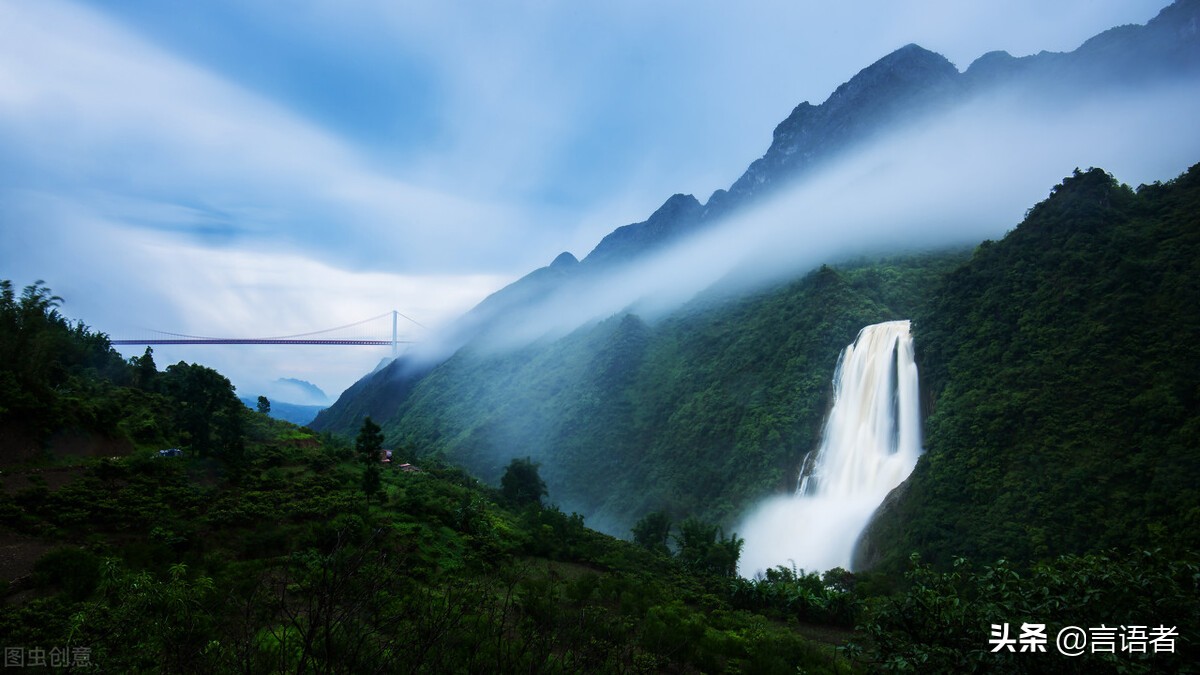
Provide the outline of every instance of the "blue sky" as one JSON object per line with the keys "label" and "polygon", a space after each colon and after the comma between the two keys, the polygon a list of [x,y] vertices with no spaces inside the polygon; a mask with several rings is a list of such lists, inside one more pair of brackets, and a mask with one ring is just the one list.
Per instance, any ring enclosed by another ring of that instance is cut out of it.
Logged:
{"label": "blue sky", "polygon": [[[23,285],[41,277],[67,301],[64,312],[118,338],[143,327],[186,333],[244,336],[287,334],[342,324],[396,308],[430,326],[449,320],[495,289],[568,250],[581,257],[614,227],[643,219],[673,192],[695,193],[701,200],[733,181],[769,144],[772,129],[800,101],[822,102],[838,84],[893,49],[913,41],[945,55],[961,69],[987,50],[1003,49],[1015,54],[1069,50],[1107,26],[1148,21],[1164,0],[832,2],[473,2],[309,1],[99,2],[0,0],[0,276]],[[158,362],[201,361],[224,371],[249,395],[277,376],[307,378],[335,395],[386,355],[368,350],[163,349]]]}

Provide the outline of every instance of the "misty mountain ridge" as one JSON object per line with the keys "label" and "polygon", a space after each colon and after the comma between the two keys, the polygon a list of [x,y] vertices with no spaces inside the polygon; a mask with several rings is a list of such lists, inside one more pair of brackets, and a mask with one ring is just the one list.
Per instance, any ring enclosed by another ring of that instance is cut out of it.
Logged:
{"label": "misty mountain ridge", "polygon": [[910,43],[864,69],[840,87],[820,106],[802,101],[774,131],[772,143],[763,157],[757,160],[726,190],[716,190],[703,205],[691,194],[674,194],[646,220],[618,228],[608,235],[581,261],[586,265],[612,265],[634,259],[723,218],[745,204],[817,166],[900,119],[926,112],[958,91],[954,77],[959,73],[945,57]]}
{"label": "misty mountain ridge", "polygon": [[[270,400],[270,409],[268,414],[272,419],[284,420],[302,426],[309,424],[327,406],[321,405],[296,404],[280,400]],[[248,408],[257,411],[258,405],[257,397],[239,397],[240,401]]]}
{"label": "misty mountain ridge", "polygon": [[1177,0],[1145,25],[1118,26],[1087,40],[1073,52],[1045,52],[1017,58],[999,50],[982,55],[961,72],[946,57],[915,44],[905,45],[860,71],[817,106],[803,101],[775,128],[770,147],[726,190],[716,190],[704,204],[691,194],[674,194],[644,221],[619,227],[601,240],[577,267],[558,267],[553,275],[537,270],[484,300],[469,332],[482,328],[500,315],[528,301],[547,296],[577,276],[633,261],[712,225],[804,177],[847,152],[868,143],[897,126],[918,120],[991,91],[1010,88],[1033,101],[1042,101],[1051,93],[1057,96],[1095,95],[1096,88],[1144,86],[1162,79],[1200,72],[1200,0]]}
{"label": "misty mountain ridge", "polygon": [[[673,244],[706,231],[757,204],[858,148],[868,147],[897,126],[935,118],[935,114],[995,91],[1017,91],[1031,107],[1042,106],[1047,97],[1077,98],[1107,89],[1116,91],[1200,72],[1200,41],[1196,27],[1200,21],[1200,0],[1179,0],[1145,25],[1130,25],[1105,31],[1068,53],[1044,53],[1019,58],[1000,52],[986,53],[961,72],[942,55],[910,43],[858,72],[818,106],[803,101],[775,128],[771,145],[728,189],[715,191],[705,204],[690,195],[673,195],[646,220],[614,229],[581,262],[568,253],[490,295],[443,331],[436,347],[426,346],[421,359],[437,362],[480,335],[503,325],[521,324],[523,311],[547,299],[579,297],[596,293],[595,283],[624,265],[645,259]],[[1043,107],[1037,113],[1047,118],[1056,115]]]}
{"label": "misty mountain ridge", "polygon": [[1045,52],[1017,58],[1002,50],[985,53],[969,66],[964,74],[970,86],[987,86],[1023,78],[1063,87],[1084,88],[1106,81],[1138,82],[1182,72],[1193,72],[1200,67],[1200,3],[1195,0],[1180,0],[1168,6],[1144,26],[1130,25],[1115,27],[1090,38],[1074,51],[1065,53]]}
{"label": "misty mountain ridge", "polygon": [[267,397],[278,397],[291,403],[303,405],[325,405],[329,403],[329,397],[321,388],[310,382],[296,378],[278,378],[268,389]]}
{"label": "misty mountain ridge", "polygon": [[624,259],[632,253],[648,250],[659,243],[668,241],[689,230],[700,222],[706,211],[693,195],[674,194],[645,221],[620,227],[605,237],[582,262],[594,265],[601,265]]}
{"label": "misty mountain ridge", "polygon": [[710,217],[723,215],[739,203],[770,190],[813,168],[854,144],[868,141],[873,135],[901,118],[920,115],[962,93],[960,74],[946,57],[910,43],[874,63],[837,88],[825,102],[816,106],[804,101],[774,130],[772,144],[764,156],[754,162],[727,192],[717,191],[704,210]]}
{"label": "misty mountain ridge", "polygon": [[281,377],[267,384],[259,391],[239,398],[244,405],[253,410],[257,409],[259,395],[266,397],[270,403],[270,416],[276,419],[284,420],[301,425],[305,425],[313,421],[317,414],[329,406],[330,400],[327,394],[319,387],[312,383],[302,379],[289,377]]}
{"label": "misty mountain ridge", "polygon": [[820,106],[802,103],[775,129],[772,146],[727,190],[717,190],[704,205],[691,194],[674,194],[644,221],[622,226],[605,236],[582,261],[565,251],[551,265],[535,270],[484,299],[451,327],[448,342],[461,344],[520,307],[527,306],[569,286],[574,281],[583,280],[645,256],[710,225],[786,183],[898,120],[948,100],[959,72],[941,55],[910,44],[877,61],[840,87]]}
{"label": "misty mountain ridge", "polygon": [[1180,0],[1165,8],[1144,26],[1130,25],[1113,28],[1089,39],[1073,52],[1046,52],[1017,58],[1000,50],[982,55],[961,72],[944,56],[915,44],[905,45],[860,71],[817,106],[803,101],[774,129],[771,146],[726,190],[716,190],[703,205],[692,195],[673,194],[648,220],[622,227],[605,237],[582,262],[598,264],[631,258],[730,213],[736,206],[785,184],[902,120],[917,118],[998,85],[1022,86],[1034,93],[1047,86],[1066,91],[1096,86],[1143,83],[1156,78],[1196,72],[1200,67],[1200,0]]}
{"label": "misty mountain ridge", "polygon": [[870,146],[896,127],[934,118],[933,114],[997,90],[1016,91],[1020,100],[1039,102],[1047,92],[1069,98],[1081,91],[1121,91],[1173,76],[1190,75],[1200,71],[1200,42],[1196,31],[1200,0],[1179,0],[1146,25],[1115,28],[1090,39],[1072,53],[1043,53],[1019,58],[996,52],[983,55],[962,73],[943,56],[913,44],[902,47],[860,71],[819,105],[802,102],[775,129],[770,147],[726,190],[717,190],[704,205],[692,195],[675,194],[644,221],[617,228],[580,261],[568,252],[484,299],[445,331],[439,344],[442,351],[401,359],[350,388],[314,425],[347,431],[364,410],[377,417],[387,415],[436,364],[476,338],[526,323],[533,308],[554,300],[559,308],[570,306],[571,299],[610,285],[614,271],[630,265],[766,201],[787,186],[794,185],[853,150]]}

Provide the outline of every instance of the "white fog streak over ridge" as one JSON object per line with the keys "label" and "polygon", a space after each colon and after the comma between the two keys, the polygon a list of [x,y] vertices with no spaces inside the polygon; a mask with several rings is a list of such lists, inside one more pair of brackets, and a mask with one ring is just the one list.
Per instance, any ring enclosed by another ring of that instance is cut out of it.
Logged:
{"label": "white fog streak over ridge", "polygon": [[630,309],[647,318],[672,309],[732,273],[759,283],[776,281],[849,256],[972,244],[1004,235],[1022,220],[1024,213],[1076,168],[1101,167],[1130,185],[1174,178],[1200,159],[1200,135],[1195,133],[1195,119],[1200,119],[1200,95],[1192,82],[1073,102],[1043,102],[1002,92],[979,98],[946,112],[899,128],[828,165],[774,197],[660,252],[584,283],[568,285],[492,334],[493,345],[501,349],[567,333],[577,327]]}
{"label": "white fog streak over ridge", "polygon": [[798,494],[774,497],[761,504],[738,528],[745,543],[739,562],[739,573],[746,577],[787,563],[810,572],[823,571],[836,567],[849,568],[856,541],[882,500],[912,472],[921,451],[919,388],[909,321],[896,321],[866,326],[840,356],[834,379],[834,403],[823,429],[822,441],[811,461],[812,470],[803,472]]}

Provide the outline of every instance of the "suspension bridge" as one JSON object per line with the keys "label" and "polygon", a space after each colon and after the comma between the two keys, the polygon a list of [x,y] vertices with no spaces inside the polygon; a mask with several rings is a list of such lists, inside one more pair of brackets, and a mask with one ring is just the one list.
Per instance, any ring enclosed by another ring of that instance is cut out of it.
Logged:
{"label": "suspension bridge", "polygon": [[[400,345],[415,343],[399,332],[399,322],[401,318],[423,329],[423,325],[410,317],[394,310],[383,314],[342,326],[299,334],[258,338],[211,337],[147,330],[152,335],[142,338],[110,339],[113,346],[130,345],[326,345],[351,346],[391,346],[393,353],[397,353]],[[390,338],[380,332],[377,327],[388,317],[392,318]],[[353,329],[359,329],[354,333],[349,333]]]}

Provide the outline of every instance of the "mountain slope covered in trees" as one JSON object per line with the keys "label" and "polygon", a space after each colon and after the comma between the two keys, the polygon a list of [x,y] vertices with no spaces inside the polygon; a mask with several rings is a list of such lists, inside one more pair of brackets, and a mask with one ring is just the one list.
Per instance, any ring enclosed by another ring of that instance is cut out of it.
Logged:
{"label": "mountain slope covered in trees", "polygon": [[934,401],[927,422],[927,451],[901,493],[882,511],[869,536],[862,558],[897,570],[911,550],[946,565],[956,555],[1026,561],[1113,547],[1158,546],[1181,550],[1200,548],[1200,342],[1200,164],[1177,179],[1132,190],[1098,168],[1074,174],[1031,210],[1023,223],[1001,241],[983,243],[968,263],[944,278],[933,302],[917,311],[914,328],[923,376]]}
{"label": "mountain slope covered in trees", "polygon": [[962,260],[961,252],[818,270],[804,278],[746,298],[707,295],[659,322],[647,323],[635,315],[615,316],[550,344],[537,344],[509,353],[464,350],[426,376],[384,425],[389,434],[420,453],[437,453],[493,483],[509,454],[528,454],[544,463],[544,475],[560,504],[587,516],[590,525],[621,535],[644,514],[658,510],[729,522],[756,496],[794,484],[800,459],[818,438],[838,353],[865,324],[905,317],[939,273]]}
{"label": "mountain slope covered in trees", "polygon": [[[684,524],[676,552],[653,551],[588,530],[580,517],[542,503],[544,491],[534,462],[511,461],[503,491],[489,489],[456,468],[428,462],[415,471],[379,461],[386,438],[368,423],[353,446],[243,407],[228,380],[212,369],[180,363],[159,372],[149,354],[125,362],[103,335],[60,315],[58,298],[38,282],[18,296],[7,281],[0,283],[0,350],[8,358],[0,364],[0,434],[0,627],[8,666],[138,673],[414,672],[683,672],[737,670],[791,674],[798,666],[824,673],[852,673],[852,665],[836,648],[848,638],[860,604],[846,588],[810,575],[761,583],[732,579],[739,545],[703,523]],[[828,625],[808,635],[785,622],[787,589],[808,588],[804,617]],[[102,456],[84,456],[54,440],[66,431],[103,449]]]}
{"label": "mountain slope covered in trees", "polygon": [[222,458],[232,467],[239,465],[242,407],[228,379],[208,367],[180,362],[159,373],[150,350],[127,362],[111,346],[106,335],[91,330],[81,322],[70,322],[57,310],[62,301],[39,281],[25,287],[19,296],[8,279],[0,283],[0,463],[34,461],[45,452],[97,456],[124,453],[137,446],[191,445],[197,452]]}
{"label": "mountain slope covered in trees", "polygon": [[963,260],[966,252],[951,252],[821,268],[806,277],[748,297],[715,293],[702,296],[669,317],[648,324],[635,314],[623,314],[580,329],[562,339],[509,352],[464,349],[424,377],[396,406],[383,425],[390,435],[422,453],[435,453],[494,483],[510,455],[528,455],[541,462],[547,482],[560,505],[587,515],[589,525],[622,535],[646,512],[665,510],[680,518],[693,515],[728,523],[754,498],[794,483],[802,454],[815,443],[831,391],[829,386],[839,352],[865,324],[904,317],[925,300],[923,292],[937,276]]}
{"label": "mountain slope covered in trees", "polygon": [[[697,519],[646,518],[635,528],[637,545],[590,531],[581,517],[544,504],[545,490],[536,461],[512,459],[495,491],[457,469],[429,462],[416,472],[380,462],[380,449],[392,441],[367,419],[353,446],[233,405],[236,455],[210,448],[213,437],[190,434],[190,411],[233,396],[227,380],[208,369],[181,384],[143,356],[122,365],[102,336],[76,323],[55,349],[38,351],[51,371],[73,372],[75,394],[58,410],[89,409],[120,389],[142,386],[161,406],[163,434],[183,441],[183,455],[161,455],[140,441],[125,454],[90,459],[60,454],[45,440],[34,457],[0,456],[0,544],[0,625],[10,666],[181,673],[372,672],[620,673],[641,672],[865,673],[870,672],[1184,672],[1194,661],[1200,615],[1198,563],[1193,555],[1174,558],[1154,552],[1059,557],[1028,569],[1003,563],[976,568],[961,560],[945,575],[919,565],[902,577],[831,570],[820,576],[780,566],[756,581],[732,577],[742,542]],[[1169,638],[1170,649],[1063,656],[988,652],[980,628],[1015,615],[1045,621],[1051,636],[1061,625],[1135,622]],[[24,305],[26,325],[63,326],[48,290],[36,284],[6,310]],[[109,373],[70,367],[81,350],[108,355]],[[39,395],[18,377],[9,377],[6,402]],[[115,421],[140,418],[137,407],[125,406]],[[0,429],[11,430],[20,422],[3,416]],[[129,385],[112,381],[113,372],[131,377]],[[65,427],[49,424],[47,440]],[[66,416],[57,425],[75,425],[79,418]]]}

